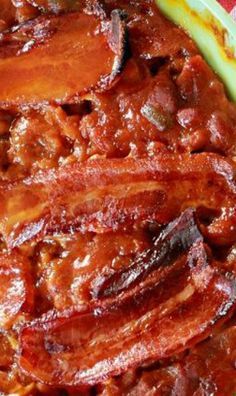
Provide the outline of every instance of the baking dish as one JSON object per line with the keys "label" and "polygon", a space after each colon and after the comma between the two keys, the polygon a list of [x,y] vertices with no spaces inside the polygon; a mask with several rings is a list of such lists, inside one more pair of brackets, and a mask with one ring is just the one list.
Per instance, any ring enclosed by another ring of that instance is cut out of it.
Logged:
{"label": "baking dish", "polygon": [[166,16],[185,29],[192,37],[199,47],[205,58],[222,79],[226,87],[231,98],[236,102],[236,25],[230,16],[219,4],[216,0],[156,0],[157,5]]}

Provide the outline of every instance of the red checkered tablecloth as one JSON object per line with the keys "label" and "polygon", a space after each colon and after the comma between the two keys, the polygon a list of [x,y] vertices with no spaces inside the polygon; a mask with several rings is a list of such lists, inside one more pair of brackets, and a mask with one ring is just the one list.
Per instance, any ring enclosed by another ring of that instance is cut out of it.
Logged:
{"label": "red checkered tablecloth", "polygon": [[236,0],[219,0],[219,1],[226,10],[231,13],[231,14],[236,21]]}

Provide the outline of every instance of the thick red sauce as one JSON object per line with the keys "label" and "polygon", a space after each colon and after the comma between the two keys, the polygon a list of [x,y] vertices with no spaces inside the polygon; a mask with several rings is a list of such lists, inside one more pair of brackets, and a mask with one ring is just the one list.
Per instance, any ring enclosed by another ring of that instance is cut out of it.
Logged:
{"label": "thick red sauce", "polygon": [[0,0],[0,331],[0,394],[43,395],[157,396],[174,395],[181,396],[204,395],[233,396],[236,391],[236,204],[235,163],[236,159],[236,106],[228,99],[221,81],[206,63],[189,37],[161,15],[153,1],[76,0]]}

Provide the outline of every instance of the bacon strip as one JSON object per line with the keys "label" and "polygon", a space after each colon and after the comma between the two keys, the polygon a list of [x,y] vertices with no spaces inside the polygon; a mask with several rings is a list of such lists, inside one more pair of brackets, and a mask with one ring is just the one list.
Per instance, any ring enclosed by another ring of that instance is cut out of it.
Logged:
{"label": "bacon strip", "polygon": [[117,271],[108,277],[103,277],[97,286],[94,295],[97,298],[102,298],[116,295],[143,281],[150,273],[162,266],[164,267],[169,265],[175,261],[180,254],[184,253],[197,241],[203,241],[203,237],[198,227],[196,220],[194,211],[192,209],[188,209],[180,215],[181,216],[168,225],[164,231],[155,239],[153,248],[145,250],[145,251],[138,255],[132,264],[127,268]]}
{"label": "bacon strip", "polygon": [[0,327],[7,328],[11,325],[16,318],[18,314],[31,311],[33,307],[34,297],[33,284],[30,273],[30,265],[27,259],[19,254],[14,252],[10,254],[0,254],[0,282],[1,286],[0,291]]}
{"label": "bacon strip", "polygon": [[41,293],[53,301],[54,306],[59,312],[79,305],[94,304],[99,300],[99,304],[106,305],[116,301],[119,294],[119,301],[152,285],[160,283],[162,279],[166,277],[168,272],[175,271],[176,259],[187,252],[196,241],[203,241],[203,237],[197,225],[195,213],[192,209],[187,209],[161,232],[160,236],[151,241],[149,233],[139,231],[98,234],[94,237],[76,233],[68,245],[63,247],[63,251],[71,253],[64,255],[63,252],[57,260],[49,257],[39,280]]}
{"label": "bacon strip", "polygon": [[11,185],[2,183],[0,187],[0,229],[9,248],[13,248],[35,237],[41,237],[47,233],[51,233],[71,230],[92,231],[100,233],[120,229],[137,221],[155,219],[163,225],[170,221],[178,214],[190,206],[194,208],[201,206],[215,210],[235,205],[236,190],[234,180],[234,169],[230,162],[216,155],[197,154],[199,155],[161,155],[157,157],[137,160],[132,158],[108,160],[93,160],[84,164],[76,163],[55,170],[40,172],[34,176],[15,183]]}
{"label": "bacon strip", "polygon": [[[58,16],[53,15],[41,16],[24,24],[14,28],[9,32],[0,35],[0,105],[7,107],[14,105],[32,105],[49,103],[71,103],[78,101],[79,95],[93,89],[102,91],[111,87],[114,83],[124,64],[127,38],[125,23],[118,12],[114,13],[108,27],[107,32],[103,32],[100,18],[80,12],[76,12]],[[120,41],[124,44],[118,48],[108,44],[114,35],[113,24],[114,18],[119,21],[120,28],[118,32]]]}
{"label": "bacon strip", "polygon": [[23,328],[20,337],[21,350],[19,361],[21,368],[32,378],[43,383],[55,386],[62,386],[79,388],[97,384],[112,376],[118,375],[130,368],[134,368],[158,359],[164,358],[188,348],[193,344],[207,337],[214,327],[226,319],[235,307],[236,294],[235,289],[235,282],[228,280],[207,263],[204,246],[201,242],[192,247],[186,263],[186,258],[180,260],[178,270],[171,273],[160,284],[137,295],[133,295],[124,301],[104,308],[98,306],[90,310],[68,312],[57,318],[54,312]]}

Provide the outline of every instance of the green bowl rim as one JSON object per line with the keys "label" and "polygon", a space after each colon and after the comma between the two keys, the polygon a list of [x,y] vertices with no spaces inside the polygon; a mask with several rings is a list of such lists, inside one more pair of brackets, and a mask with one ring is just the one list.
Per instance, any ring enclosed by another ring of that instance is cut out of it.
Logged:
{"label": "green bowl rim", "polygon": [[232,17],[223,7],[217,0],[201,0],[201,1],[209,10],[214,16],[214,17],[220,21],[222,25],[226,27],[228,31],[232,36],[236,38],[236,24]]}

